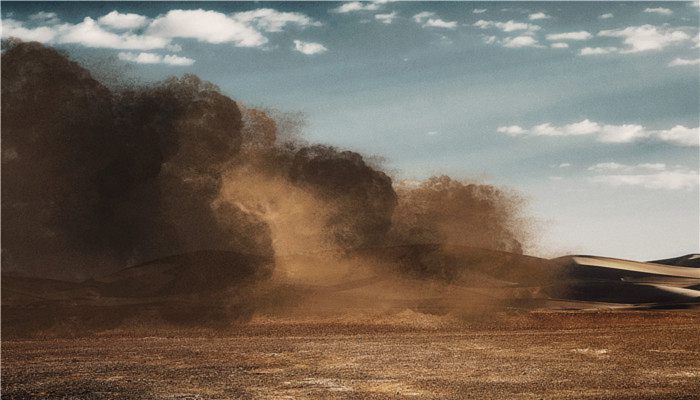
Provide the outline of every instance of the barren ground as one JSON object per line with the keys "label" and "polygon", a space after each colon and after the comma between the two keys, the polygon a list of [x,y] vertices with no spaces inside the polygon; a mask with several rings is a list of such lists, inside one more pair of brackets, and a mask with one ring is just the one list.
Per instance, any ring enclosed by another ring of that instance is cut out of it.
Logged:
{"label": "barren ground", "polygon": [[[574,313],[544,313],[511,316],[498,323],[446,328],[429,319],[423,324],[329,322],[294,322],[261,319],[232,333],[218,336],[207,333],[158,333],[148,336],[112,332],[92,338],[14,339],[2,341],[2,398],[50,398],[73,399],[131,398],[186,399],[269,398],[614,398],[700,398],[700,316],[698,312],[674,311],[640,311],[636,312]],[[407,320],[417,316],[406,313]]]}

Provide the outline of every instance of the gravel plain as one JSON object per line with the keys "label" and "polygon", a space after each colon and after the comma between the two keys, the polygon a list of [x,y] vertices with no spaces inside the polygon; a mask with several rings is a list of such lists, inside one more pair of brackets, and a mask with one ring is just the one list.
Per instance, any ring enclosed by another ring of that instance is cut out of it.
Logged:
{"label": "gravel plain", "polygon": [[[91,337],[14,339],[2,341],[2,399],[205,399],[384,398],[464,398],[590,399],[700,398],[700,315],[696,312],[668,311],[639,312],[549,313],[515,316],[488,326],[481,324],[461,328],[397,323],[296,322],[262,319],[225,334],[208,332],[170,333],[159,331],[153,337],[114,331]],[[415,319],[420,315],[407,314],[406,318]]]}

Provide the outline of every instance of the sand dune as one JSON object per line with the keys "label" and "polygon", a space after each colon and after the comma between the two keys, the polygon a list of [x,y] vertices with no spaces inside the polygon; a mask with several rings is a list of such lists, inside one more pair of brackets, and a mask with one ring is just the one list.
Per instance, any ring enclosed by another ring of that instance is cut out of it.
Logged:
{"label": "sand dune", "polygon": [[604,268],[625,274],[623,271],[637,272],[643,274],[672,277],[676,277],[700,279],[700,269],[691,267],[666,265],[652,262],[639,262],[627,260],[594,256],[577,256],[570,256],[574,263],[582,267],[586,266]]}
{"label": "sand dune", "polygon": [[680,266],[692,267],[696,268],[700,268],[700,254],[689,254],[674,258],[650,261],[650,263],[662,264]]}
{"label": "sand dune", "polygon": [[[508,309],[674,308],[685,308],[700,305],[700,268],[590,256],[575,255],[551,260],[503,252],[459,246],[418,245],[355,250],[331,259],[327,254],[308,254],[288,257],[276,262],[296,262],[316,268],[344,267],[345,275],[338,275],[331,281],[288,281],[273,274],[273,260],[234,252],[208,251],[172,256],[127,268],[104,277],[79,283],[62,281],[4,276],[2,283],[3,331],[13,335],[51,332],[57,327],[71,331],[110,329],[119,326],[161,324],[190,327],[227,327],[234,321],[244,322],[256,314],[274,316],[345,315],[352,314],[373,315],[399,313],[408,310],[435,315],[491,312]],[[686,256],[677,263],[687,264],[690,257]]]}

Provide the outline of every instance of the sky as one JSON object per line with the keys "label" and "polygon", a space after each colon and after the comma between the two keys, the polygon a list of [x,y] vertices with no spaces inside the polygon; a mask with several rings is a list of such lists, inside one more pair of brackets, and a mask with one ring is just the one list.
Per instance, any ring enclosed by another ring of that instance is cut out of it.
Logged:
{"label": "sky", "polygon": [[491,183],[515,190],[527,201],[525,212],[538,239],[528,253],[547,257],[573,253],[647,260],[700,252],[699,131],[700,90],[699,3],[695,2],[75,2],[2,2],[2,36],[42,42],[60,49],[89,66],[109,64],[117,74],[146,82],[191,72],[218,85],[224,93],[248,106],[260,106],[304,115],[306,139],[357,151],[381,159],[384,167],[396,180],[417,180],[444,174],[460,179]]}

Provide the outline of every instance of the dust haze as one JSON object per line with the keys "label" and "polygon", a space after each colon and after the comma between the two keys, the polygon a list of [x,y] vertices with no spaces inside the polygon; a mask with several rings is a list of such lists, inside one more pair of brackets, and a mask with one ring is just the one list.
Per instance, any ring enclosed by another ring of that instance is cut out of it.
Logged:
{"label": "dust haze", "polygon": [[[2,182],[2,271],[18,277],[37,277],[78,281],[89,279],[116,281],[129,267],[173,257],[184,257],[187,283],[199,276],[215,276],[216,284],[199,287],[195,284],[168,285],[169,296],[188,295],[197,290],[210,301],[228,292],[224,303],[229,308],[232,289],[237,292],[238,305],[248,310],[302,302],[320,305],[318,311],[350,310],[363,300],[370,308],[383,309],[383,300],[392,293],[444,292],[456,279],[465,282],[465,268],[449,260],[460,245],[521,255],[529,239],[518,196],[490,185],[465,182],[441,175],[419,183],[397,182],[359,153],[303,141],[303,118],[294,114],[249,107],[221,93],[216,85],[189,74],[154,83],[125,85],[96,81],[88,70],[58,51],[35,43],[7,42],[2,57]],[[325,294],[320,288],[366,281],[383,282],[363,299]],[[100,295],[133,296],[135,285],[161,297],[159,275],[151,273],[148,283],[124,283],[114,294],[114,289],[96,288]]]}

